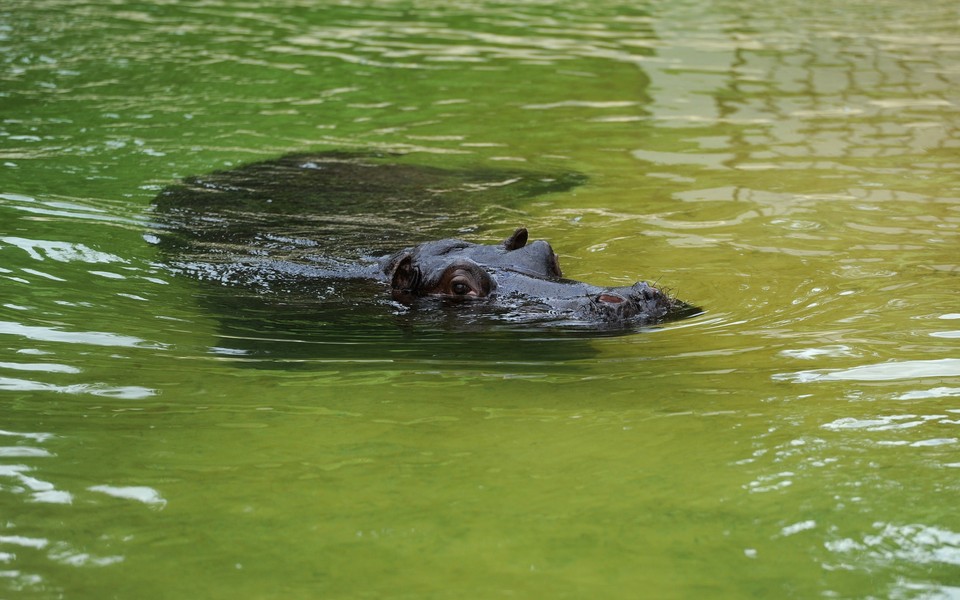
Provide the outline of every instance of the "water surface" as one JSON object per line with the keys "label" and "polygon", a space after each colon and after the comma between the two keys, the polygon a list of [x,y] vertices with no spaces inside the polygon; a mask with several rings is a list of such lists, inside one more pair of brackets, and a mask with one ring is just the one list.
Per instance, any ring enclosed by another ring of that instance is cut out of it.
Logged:
{"label": "water surface", "polygon": [[[948,598],[960,596],[960,518],[957,511],[960,425],[960,178],[960,7],[951,2],[614,2],[273,2],[102,3],[12,0],[0,7],[0,278],[0,583],[8,596],[32,598],[599,597],[837,597]],[[583,173],[589,181],[580,187],[484,208],[460,228],[471,241],[500,241],[519,224],[553,243],[569,276],[609,286],[651,279],[707,310],[702,316],[632,335],[566,338],[545,333],[483,340],[442,327],[409,329],[388,320],[337,352],[344,331],[318,329],[312,316],[285,314],[283,304],[233,311],[232,338],[224,337],[222,291],[171,271],[151,240],[151,199],[176,179],[296,152],[355,148],[405,152],[421,164],[467,169],[512,167]]]}

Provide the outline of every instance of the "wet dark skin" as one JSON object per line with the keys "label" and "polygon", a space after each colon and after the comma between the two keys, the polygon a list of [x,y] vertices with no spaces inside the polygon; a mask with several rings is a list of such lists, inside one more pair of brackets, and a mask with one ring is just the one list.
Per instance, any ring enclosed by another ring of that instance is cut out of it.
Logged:
{"label": "wet dark skin", "polygon": [[517,301],[533,313],[539,310],[555,318],[602,323],[649,323],[663,319],[672,313],[689,310],[688,306],[642,281],[631,286],[606,288],[563,278],[557,255],[548,242],[540,240],[527,244],[528,230],[519,228],[499,245],[474,244],[460,240],[441,240],[406,249],[381,261],[382,271],[389,280],[394,298],[403,302],[426,296],[468,301],[486,300],[492,302],[510,299]]}

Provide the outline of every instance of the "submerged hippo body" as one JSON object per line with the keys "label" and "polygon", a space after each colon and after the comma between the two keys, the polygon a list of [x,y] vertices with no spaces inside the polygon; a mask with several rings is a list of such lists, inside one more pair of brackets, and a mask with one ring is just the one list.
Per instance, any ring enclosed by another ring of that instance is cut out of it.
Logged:
{"label": "submerged hippo body", "polygon": [[521,227],[499,245],[477,244],[459,239],[465,232],[462,223],[482,224],[492,208],[511,208],[527,197],[570,189],[584,180],[580,175],[507,170],[462,170],[407,164],[402,157],[352,153],[295,155],[192,178],[164,190],[155,200],[158,228],[148,239],[160,245],[175,269],[195,277],[227,284],[237,291],[215,301],[227,319],[256,302],[255,313],[311,314],[310,319],[370,324],[401,309],[426,322],[436,321],[430,314],[443,314],[445,323],[572,326],[579,330],[630,330],[696,311],[646,282],[624,287],[602,287],[564,278],[556,255],[547,241],[528,242],[528,231]]}

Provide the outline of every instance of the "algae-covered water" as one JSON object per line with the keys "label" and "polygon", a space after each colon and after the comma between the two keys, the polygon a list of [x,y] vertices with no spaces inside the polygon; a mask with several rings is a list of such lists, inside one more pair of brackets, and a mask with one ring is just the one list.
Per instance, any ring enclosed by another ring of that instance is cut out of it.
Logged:
{"label": "algae-covered water", "polygon": [[[960,594],[960,7],[956,2],[834,1],[485,2],[478,0],[86,2],[6,0],[0,10],[0,596],[11,598],[958,598]],[[496,242],[520,224],[553,243],[568,276],[608,286],[653,280],[706,311],[691,319],[621,336],[477,335],[455,328],[381,320],[357,332],[270,300],[246,309],[227,304],[232,290],[178,274],[152,241],[154,196],[177,179],[298,152],[334,149],[401,152],[404,161],[453,169],[507,168],[583,174],[585,185],[480,209],[457,229],[471,241]]]}

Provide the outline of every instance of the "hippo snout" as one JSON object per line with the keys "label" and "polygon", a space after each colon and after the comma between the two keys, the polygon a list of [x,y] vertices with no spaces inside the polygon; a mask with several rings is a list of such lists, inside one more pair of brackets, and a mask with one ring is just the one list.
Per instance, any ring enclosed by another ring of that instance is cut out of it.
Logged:
{"label": "hippo snout", "polygon": [[670,311],[674,301],[666,294],[644,282],[639,282],[631,286],[605,289],[601,291],[594,297],[588,312],[595,312],[603,321],[626,321],[639,319],[646,320],[659,319]]}

